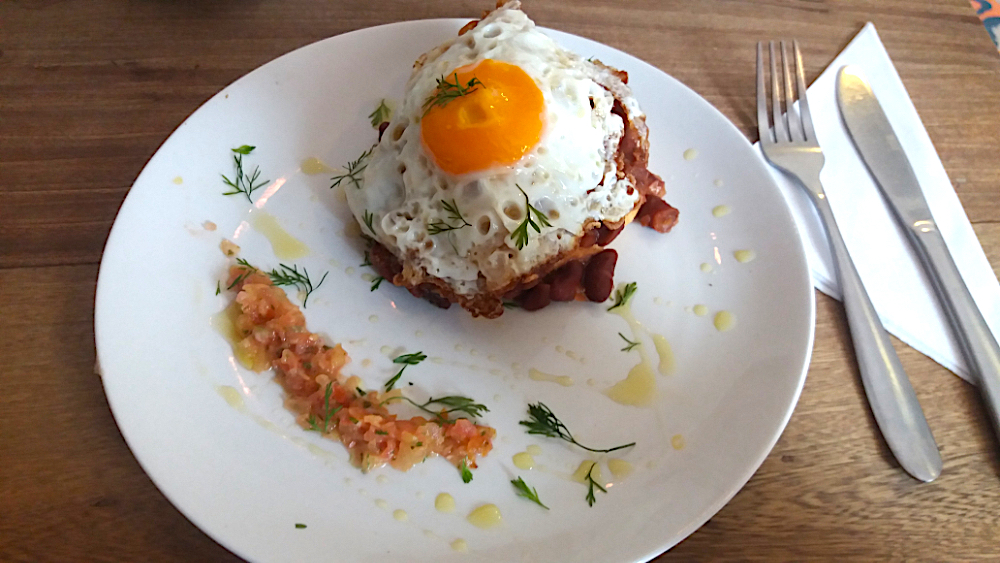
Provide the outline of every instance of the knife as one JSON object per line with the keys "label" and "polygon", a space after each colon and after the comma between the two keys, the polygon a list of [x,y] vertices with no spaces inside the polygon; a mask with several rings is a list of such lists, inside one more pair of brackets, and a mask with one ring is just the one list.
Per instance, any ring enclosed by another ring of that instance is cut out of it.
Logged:
{"label": "knife", "polygon": [[963,279],[938,229],[911,165],[902,149],[898,139],[864,75],[856,66],[846,66],[839,72],[837,88],[838,104],[849,134],[911,244],[930,279],[973,378],[978,384],[979,391],[996,434],[1000,440],[1000,348]]}

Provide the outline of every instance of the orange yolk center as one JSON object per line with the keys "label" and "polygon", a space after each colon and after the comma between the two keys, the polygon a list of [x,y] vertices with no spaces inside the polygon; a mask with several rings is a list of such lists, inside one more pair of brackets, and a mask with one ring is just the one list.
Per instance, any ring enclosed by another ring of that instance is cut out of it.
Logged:
{"label": "orange yolk center", "polygon": [[[543,126],[544,103],[542,94],[532,78],[519,67],[507,63],[486,59],[474,65],[456,69],[458,84],[464,88],[474,76],[480,83],[472,92],[451,99],[443,106],[432,106],[423,117],[421,123],[421,134],[424,145],[442,170],[457,175],[515,163],[539,142]],[[454,73],[446,80],[455,82]]]}

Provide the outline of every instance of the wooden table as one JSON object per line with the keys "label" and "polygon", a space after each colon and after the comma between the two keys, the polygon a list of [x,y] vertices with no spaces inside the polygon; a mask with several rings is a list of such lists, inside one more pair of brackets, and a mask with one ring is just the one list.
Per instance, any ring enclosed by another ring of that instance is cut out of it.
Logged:
{"label": "wooden table", "polygon": [[[101,250],[118,208],[139,170],[171,131],[211,95],[246,72],[290,50],[345,31],[406,19],[476,16],[490,0],[292,2],[160,0],[0,1],[0,441],[0,561],[224,561],[237,559],[197,529],[166,501],[139,467],[119,434],[94,371],[93,298]],[[819,294],[815,348],[806,386],[787,430],[752,480],[715,518],[659,560],[762,560],[843,559],[964,561],[1000,559],[1000,458],[974,389],[913,349],[896,343],[941,449],[945,471],[934,484],[918,484],[899,469],[878,435],[862,392],[839,303]],[[529,13],[542,25],[589,37],[632,53],[680,79],[710,101],[751,137],[755,136],[753,55],[756,40],[789,35],[804,40],[809,79],[816,77],[866,21],[874,21],[927,128],[995,270],[1000,264],[1000,59],[965,0],[733,0],[722,2],[671,0],[529,1]]]}

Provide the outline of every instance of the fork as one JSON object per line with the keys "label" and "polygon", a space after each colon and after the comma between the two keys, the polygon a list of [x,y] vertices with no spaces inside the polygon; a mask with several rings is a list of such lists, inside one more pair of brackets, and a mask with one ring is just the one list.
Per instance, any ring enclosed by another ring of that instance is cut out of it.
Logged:
{"label": "fork", "polygon": [[937,446],[909,380],[864,287],[839,230],[820,179],[825,160],[814,130],[807,97],[802,60],[798,42],[793,40],[794,62],[799,105],[796,109],[788,53],[784,40],[780,42],[780,58],[782,69],[780,80],[774,40],[769,45],[771,98],[772,114],[768,110],[763,42],[757,44],[757,114],[761,151],[768,162],[799,182],[809,195],[823,222],[833,257],[864,389],[876,421],[888,446],[904,470],[917,479],[928,483],[940,475],[942,464]]}

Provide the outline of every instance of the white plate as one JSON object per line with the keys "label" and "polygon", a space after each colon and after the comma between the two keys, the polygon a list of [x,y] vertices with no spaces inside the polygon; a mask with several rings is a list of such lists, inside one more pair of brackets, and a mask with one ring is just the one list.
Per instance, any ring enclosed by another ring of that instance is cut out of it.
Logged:
{"label": "white plate", "polygon": [[[399,98],[414,57],[454,34],[465,20],[434,20],[394,24],[336,36],[285,55],[233,83],[199,109],[171,135],[141,173],[115,221],[101,267],[95,318],[98,353],[108,399],[126,441],[157,486],[195,524],[233,552],[255,561],[637,561],[650,559],[697,529],[743,486],[771,449],[794,409],[813,344],[814,303],[801,242],[783,199],[748,142],[723,116],[688,88],[648,64],[596,42],[549,30],[567,48],[627,70],[652,130],[652,168],[667,180],[669,201],[681,210],[680,225],[666,236],[632,226],[612,245],[622,252],[615,280],[639,282],[633,310],[646,327],[670,340],[678,362],[674,375],[657,377],[660,397],[653,409],[617,405],[600,392],[626,375],[638,356],[619,352],[626,323],[597,304],[555,305],[534,314],[510,310],[498,321],[473,319],[461,309],[440,310],[388,284],[373,293],[361,275],[361,244],[343,233],[352,219],[325,175],[305,175],[299,164],[309,156],[337,165],[355,157],[377,137],[365,118],[381,97]],[[294,262],[329,277],[308,301],[309,327],[345,345],[353,360],[348,369],[375,389],[393,373],[384,345],[444,358],[408,369],[408,394],[466,394],[491,406],[485,420],[500,436],[468,486],[444,460],[432,459],[407,473],[384,468],[365,475],[349,465],[343,447],[297,428],[272,377],[237,368],[228,343],[211,327],[211,319],[232,297],[214,292],[227,264],[218,247],[222,236],[238,241],[244,257],[265,268],[278,265],[270,244],[245,222],[264,209],[313,252]],[[586,457],[582,450],[522,432],[527,402],[547,402],[582,442],[607,446],[635,440],[638,446],[621,454],[636,470],[587,507],[585,487],[562,478]],[[271,180],[268,197],[222,196],[220,173],[232,173],[230,147],[256,145],[247,160]],[[466,512],[485,502],[497,503],[506,521],[500,529],[480,530],[464,521]],[[541,444],[543,471],[517,471],[510,458],[529,444]],[[518,474],[537,489],[550,512],[515,496],[508,481]],[[570,388],[526,378],[528,367],[574,377]],[[729,333],[715,330],[711,315],[720,310],[733,311],[739,322]],[[434,497],[444,490],[453,495],[459,508],[453,515],[434,511]],[[232,408],[218,391],[222,386],[238,389],[245,408]],[[743,265],[732,258],[734,249],[755,249],[757,260]],[[469,553],[454,552],[448,544],[458,537],[468,541]],[[695,304],[707,304],[710,315],[699,318],[689,310]],[[724,203],[733,213],[716,219],[711,210]],[[395,508],[409,513],[406,524],[392,518]],[[687,444],[679,451],[671,446],[674,434]],[[699,152],[693,160],[682,156],[689,147]],[[203,229],[205,220],[218,224],[216,232]]]}

